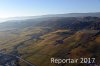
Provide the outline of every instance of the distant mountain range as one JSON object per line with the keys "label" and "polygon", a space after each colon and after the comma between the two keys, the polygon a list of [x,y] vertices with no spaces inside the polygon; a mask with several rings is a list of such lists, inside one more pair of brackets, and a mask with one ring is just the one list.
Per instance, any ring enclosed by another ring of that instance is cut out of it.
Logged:
{"label": "distant mountain range", "polygon": [[93,12],[89,13],[73,13],[61,14],[56,14],[46,15],[41,16],[43,17],[84,17],[88,16],[95,17],[100,17],[100,12]]}
{"label": "distant mountain range", "polygon": [[25,16],[21,17],[13,17],[4,19],[0,19],[0,22],[4,21],[2,22],[6,21],[11,20],[19,20],[32,19],[40,18],[49,17],[84,17],[88,16],[95,17],[100,17],[100,12],[94,12],[92,13],[73,13],[61,14],[53,14],[47,15],[35,16],[29,16],[23,17]]}
{"label": "distant mountain range", "polygon": [[96,25],[97,27],[94,29],[100,29],[99,27],[100,21],[99,23],[100,19],[99,16],[100,18],[100,12],[95,12],[97,13],[76,13],[62,14],[47,15],[39,16],[34,17],[36,16],[22,17],[16,17],[5,19],[5,22],[0,23],[0,29],[8,28],[6,29],[11,28],[9,29],[16,28],[23,28],[33,26],[31,27],[36,26],[48,27],[52,27],[55,28],[53,27],[58,28],[70,28],[77,29],[81,29],[85,27],[89,28],[90,26],[92,29],[91,25],[94,26]]}

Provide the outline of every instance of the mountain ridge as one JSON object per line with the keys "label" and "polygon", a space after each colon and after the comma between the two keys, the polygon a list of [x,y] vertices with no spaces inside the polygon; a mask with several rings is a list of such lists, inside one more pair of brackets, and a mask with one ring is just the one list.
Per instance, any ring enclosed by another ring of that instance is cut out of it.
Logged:
{"label": "mountain ridge", "polygon": [[84,17],[88,16],[95,17],[100,17],[100,12],[90,12],[86,13],[71,13],[57,14],[50,14],[46,15],[32,16],[28,16],[16,17],[2,18],[0,18],[0,22],[3,22],[1,21],[5,22],[11,20],[19,20],[32,19],[40,18],[43,17],[41,18],[48,17]]}

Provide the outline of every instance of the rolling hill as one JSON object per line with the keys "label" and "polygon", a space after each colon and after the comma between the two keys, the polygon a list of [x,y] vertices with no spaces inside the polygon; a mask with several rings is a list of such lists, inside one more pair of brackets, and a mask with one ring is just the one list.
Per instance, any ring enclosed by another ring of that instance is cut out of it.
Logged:
{"label": "rolling hill", "polygon": [[[1,52],[5,52],[8,54],[10,54],[18,56],[28,62],[37,66],[81,66],[87,66],[91,65],[87,63],[79,64],[81,63],[71,64],[61,64],[51,63],[51,60],[50,60],[52,57],[57,58],[62,58],[60,59],[66,58],[64,59],[71,58],[96,58],[94,65],[95,64],[100,64],[100,51],[99,53],[100,47],[100,20],[99,13],[73,13],[71,14],[66,14],[50,15],[46,15],[33,19],[17,20],[10,20],[6,22],[2,23],[0,23],[0,50]],[[20,65],[21,66],[29,66],[25,62],[18,59],[16,64]]]}

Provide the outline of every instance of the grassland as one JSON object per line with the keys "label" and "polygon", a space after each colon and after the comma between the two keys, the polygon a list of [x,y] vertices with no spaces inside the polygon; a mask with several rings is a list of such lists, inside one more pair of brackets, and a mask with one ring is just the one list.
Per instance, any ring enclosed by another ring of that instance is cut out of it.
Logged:
{"label": "grassland", "polygon": [[[74,31],[62,29],[63,30],[58,30],[51,32],[47,33],[40,36],[37,36],[41,39],[33,38],[31,37],[35,35],[43,32],[44,33],[44,30],[39,28],[35,29],[30,30],[26,29],[23,30],[18,32],[19,33],[14,32],[16,33],[11,33],[11,31],[6,32],[8,34],[5,35],[7,35],[5,38],[1,38],[0,40],[4,42],[5,42],[5,44],[1,44],[0,47],[0,48],[4,50],[5,48],[6,50],[4,51],[10,52],[14,52],[14,50],[17,50],[21,57],[30,62],[36,65],[37,66],[54,66],[58,64],[51,64],[50,59],[51,57],[60,58],[69,58],[67,57],[73,58],[90,57],[95,56],[93,55],[97,55],[95,57],[98,59],[100,59],[99,54],[100,56],[99,49],[100,43],[99,39],[100,41],[100,37],[99,35],[92,37],[90,37],[98,32],[98,31],[91,30]],[[70,64],[65,64],[65,66],[76,66],[81,64],[74,64],[76,65]],[[23,66],[27,66],[24,62],[20,61],[22,62],[18,62]],[[96,49],[97,47],[97,50],[94,54],[94,49]],[[2,34],[5,34],[5,32],[3,32],[0,33],[3,36]],[[60,41],[64,42],[62,43],[58,42]],[[8,38],[6,38],[6,37],[8,36]],[[85,66],[84,63],[83,66]],[[58,66],[60,66],[59,64]],[[3,41],[4,40],[6,41]]]}

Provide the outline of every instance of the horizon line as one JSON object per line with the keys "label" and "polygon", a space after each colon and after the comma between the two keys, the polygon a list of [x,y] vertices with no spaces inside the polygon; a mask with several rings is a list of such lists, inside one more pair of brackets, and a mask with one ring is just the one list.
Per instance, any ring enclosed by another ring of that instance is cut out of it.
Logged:
{"label": "horizon line", "polygon": [[7,19],[14,18],[27,17],[36,17],[43,16],[54,15],[67,14],[73,14],[84,13],[82,14],[87,13],[100,13],[100,12],[70,12],[68,13],[61,13],[49,14],[37,15],[33,15],[21,16],[14,16],[10,17],[0,18],[1,19]]}

